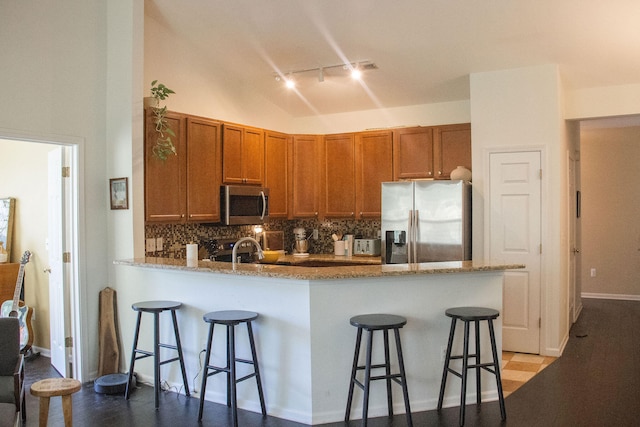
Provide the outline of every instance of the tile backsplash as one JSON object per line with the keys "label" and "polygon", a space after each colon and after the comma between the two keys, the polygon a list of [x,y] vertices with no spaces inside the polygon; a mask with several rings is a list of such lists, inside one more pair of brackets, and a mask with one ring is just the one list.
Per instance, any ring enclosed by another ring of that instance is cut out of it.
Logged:
{"label": "tile backsplash", "polygon": [[[255,237],[254,226],[225,226],[214,224],[146,224],[145,229],[145,239],[152,239],[163,238],[162,250],[150,252],[146,252],[146,256],[153,256],[173,258],[186,258],[186,243],[196,243],[203,247],[205,242],[219,238],[238,238],[248,236]],[[380,220],[329,220],[319,221],[314,219],[302,220],[290,220],[272,219],[263,225],[264,231],[284,231],[285,249],[290,252],[294,242],[293,229],[299,227],[306,228],[309,237],[314,229],[318,230],[318,240],[310,239],[309,253],[333,253],[333,245],[332,234],[352,234],[357,237],[368,238],[378,238],[381,226]]]}

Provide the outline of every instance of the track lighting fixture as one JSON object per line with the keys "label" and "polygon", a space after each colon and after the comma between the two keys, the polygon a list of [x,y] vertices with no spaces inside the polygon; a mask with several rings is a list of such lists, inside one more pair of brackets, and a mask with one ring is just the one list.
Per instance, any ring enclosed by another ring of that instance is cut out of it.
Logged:
{"label": "track lighting fixture", "polygon": [[291,88],[295,87],[295,82],[293,78],[293,74],[301,74],[313,72],[317,73],[318,82],[324,82],[327,70],[342,70],[345,72],[349,72],[352,78],[359,81],[363,75],[363,71],[374,70],[378,68],[375,63],[367,60],[344,64],[331,65],[305,69],[293,70],[286,73],[275,73],[274,76],[276,81],[284,81],[287,88]]}

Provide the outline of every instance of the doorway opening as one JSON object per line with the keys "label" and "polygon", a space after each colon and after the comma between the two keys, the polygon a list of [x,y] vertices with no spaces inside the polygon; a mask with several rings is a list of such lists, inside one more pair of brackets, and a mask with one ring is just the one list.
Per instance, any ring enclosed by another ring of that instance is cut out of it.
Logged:
{"label": "doorway opening", "polygon": [[[14,230],[15,241],[28,248],[37,255],[32,258],[31,274],[26,276],[25,283],[34,283],[28,290],[31,301],[26,302],[36,305],[34,327],[36,331],[35,349],[54,360],[53,353],[57,352],[55,368],[61,375],[81,379],[80,330],[78,245],[79,247],[79,181],[78,177],[80,138],[18,134],[0,129],[0,148],[11,157],[12,162],[20,172],[20,178],[15,178],[1,192],[12,192],[17,198],[18,209],[22,211],[18,230]],[[52,176],[57,176],[58,182],[57,207],[52,214]],[[50,170],[50,156],[60,159],[56,170]],[[47,350],[47,334],[50,340]],[[58,346],[54,348],[54,336]],[[55,275],[58,279],[50,280]]]}

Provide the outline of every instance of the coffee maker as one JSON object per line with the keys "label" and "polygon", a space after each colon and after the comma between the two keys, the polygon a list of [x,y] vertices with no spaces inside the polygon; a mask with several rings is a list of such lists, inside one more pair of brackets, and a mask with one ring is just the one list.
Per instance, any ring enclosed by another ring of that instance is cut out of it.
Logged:
{"label": "coffee maker", "polygon": [[306,229],[299,227],[293,229],[294,235],[294,242],[292,254],[295,256],[304,257],[309,256],[308,250],[309,248],[309,241],[306,235]]}

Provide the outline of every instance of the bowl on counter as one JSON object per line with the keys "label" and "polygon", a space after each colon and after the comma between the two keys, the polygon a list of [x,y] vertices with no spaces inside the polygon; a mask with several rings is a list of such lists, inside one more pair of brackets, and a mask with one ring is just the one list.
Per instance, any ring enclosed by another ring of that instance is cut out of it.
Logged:
{"label": "bowl on counter", "polygon": [[264,257],[258,261],[262,263],[273,263],[277,262],[279,258],[285,254],[285,250],[263,250],[263,253]]}

